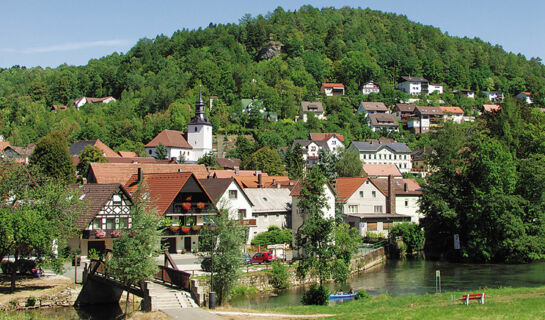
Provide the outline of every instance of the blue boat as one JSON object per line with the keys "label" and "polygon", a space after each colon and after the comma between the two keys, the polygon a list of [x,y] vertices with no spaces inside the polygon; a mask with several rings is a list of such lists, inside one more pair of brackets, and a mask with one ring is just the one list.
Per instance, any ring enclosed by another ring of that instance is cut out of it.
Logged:
{"label": "blue boat", "polygon": [[329,300],[336,300],[353,299],[356,297],[357,293],[350,294],[346,293],[348,294],[333,294],[329,295]]}

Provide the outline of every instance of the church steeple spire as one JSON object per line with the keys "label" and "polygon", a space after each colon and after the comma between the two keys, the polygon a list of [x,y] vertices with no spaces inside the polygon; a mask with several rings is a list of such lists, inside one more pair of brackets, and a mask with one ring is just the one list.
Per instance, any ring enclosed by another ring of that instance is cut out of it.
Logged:
{"label": "church steeple spire", "polygon": [[193,123],[210,124],[209,120],[206,116],[205,111],[205,106],[204,102],[202,98],[202,92],[200,88],[199,93],[199,97],[196,102],[195,105],[195,116],[191,121],[191,123]]}

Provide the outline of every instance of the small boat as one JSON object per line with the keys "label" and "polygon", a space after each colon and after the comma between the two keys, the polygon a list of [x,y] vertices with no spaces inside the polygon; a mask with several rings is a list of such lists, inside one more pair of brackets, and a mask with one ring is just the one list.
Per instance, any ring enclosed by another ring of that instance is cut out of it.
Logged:
{"label": "small boat", "polygon": [[356,297],[357,293],[347,294],[349,293],[344,293],[342,294],[333,294],[329,295],[329,300],[334,300],[349,299],[353,299]]}

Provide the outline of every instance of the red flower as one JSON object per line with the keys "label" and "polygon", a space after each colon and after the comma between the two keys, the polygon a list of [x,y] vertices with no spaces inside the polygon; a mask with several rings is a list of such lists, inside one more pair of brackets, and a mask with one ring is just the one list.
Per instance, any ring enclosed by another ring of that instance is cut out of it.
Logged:
{"label": "red flower", "polygon": [[181,229],[182,232],[187,234],[187,232],[188,234],[191,228],[187,226],[182,226]]}
{"label": "red flower", "polygon": [[197,208],[202,210],[203,209],[205,208],[205,203],[201,202],[198,202],[197,204]]}
{"label": "red flower", "polygon": [[182,203],[182,206],[184,210],[189,210],[191,207],[191,203],[187,202],[183,202],[185,203]]}

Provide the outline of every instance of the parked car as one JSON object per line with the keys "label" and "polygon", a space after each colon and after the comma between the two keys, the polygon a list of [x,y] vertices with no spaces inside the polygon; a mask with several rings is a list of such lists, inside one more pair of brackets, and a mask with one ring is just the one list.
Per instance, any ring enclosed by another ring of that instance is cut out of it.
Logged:
{"label": "parked car", "polygon": [[251,262],[260,264],[263,263],[268,263],[277,260],[277,259],[273,254],[272,252],[258,252],[252,257]]}

